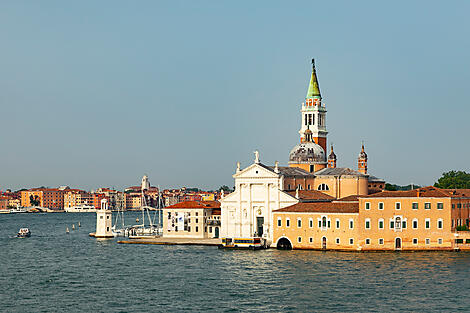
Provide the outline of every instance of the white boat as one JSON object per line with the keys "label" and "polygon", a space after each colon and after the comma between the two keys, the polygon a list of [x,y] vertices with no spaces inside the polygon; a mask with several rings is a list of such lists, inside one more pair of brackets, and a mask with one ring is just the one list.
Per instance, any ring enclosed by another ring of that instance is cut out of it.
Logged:
{"label": "white boat", "polygon": [[96,212],[96,208],[94,206],[88,205],[81,205],[77,206],[65,208],[65,212],[72,213],[94,213]]}
{"label": "white boat", "polygon": [[27,228],[22,228],[18,231],[17,236],[19,238],[23,238],[30,237],[31,235],[31,233],[29,229]]}
{"label": "white boat", "polygon": [[2,209],[1,211],[0,209],[0,214],[7,214],[11,213],[11,210],[9,209]]}
{"label": "white boat", "polygon": [[24,208],[16,207],[15,209],[11,209],[10,212],[11,213],[28,213],[28,210]]}

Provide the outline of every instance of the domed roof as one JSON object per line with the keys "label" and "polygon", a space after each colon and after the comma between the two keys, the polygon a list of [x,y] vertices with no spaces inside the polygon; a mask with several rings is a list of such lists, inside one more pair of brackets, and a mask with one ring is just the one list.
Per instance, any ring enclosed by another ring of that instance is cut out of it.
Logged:
{"label": "domed roof", "polygon": [[326,158],[325,157],[325,152],[321,146],[315,143],[310,141],[306,141],[295,146],[291,151],[289,157],[289,163],[325,163]]}

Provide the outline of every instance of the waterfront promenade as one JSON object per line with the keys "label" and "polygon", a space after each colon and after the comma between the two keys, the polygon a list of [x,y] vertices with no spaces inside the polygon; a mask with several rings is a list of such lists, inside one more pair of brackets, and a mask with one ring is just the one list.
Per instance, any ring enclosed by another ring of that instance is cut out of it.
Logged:
{"label": "waterfront promenade", "polygon": [[144,238],[134,239],[120,240],[116,243],[123,244],[142,244],[165,245],[184,245],[205,246],[217,246],[221,244],[221,238],[206,238],[202,239],[196,238],[169,238],[159,237],[157,238]]}

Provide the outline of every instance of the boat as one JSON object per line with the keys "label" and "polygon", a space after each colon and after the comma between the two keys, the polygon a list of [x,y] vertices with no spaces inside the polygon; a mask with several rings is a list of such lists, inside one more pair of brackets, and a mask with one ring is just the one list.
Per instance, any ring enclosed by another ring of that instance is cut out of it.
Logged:
{"label": "boat", "polygon": [[96,212],[96,208],[93,206],[85,204],[81,205],[65,208],[65,212],[70,213],[94,213]]}
{"label": "boat", "polygon": [[218,246],[220,250],[221,249],[243,249],[258,250],[266,248],[265,241],[265,239],[260,237],[253,237],[249,238],[222,238],[222,244]]}
{"label": "boat", "polygon": [[31,233],[29,229],[27,228],[22,228],[18,231],[17,236],[19,238],[23,238],[30,237],[31,235]]}
{"label": "boat", "polygon": [[0,214],[7,214],[11,213],[11,210],[9,209],[1,209],[0,212]]}
{"label": "boat", "polygon": [[15,208],[10,210],[10,213],[28,213],[28,210],[25,208],[23,208],[18,206]]}

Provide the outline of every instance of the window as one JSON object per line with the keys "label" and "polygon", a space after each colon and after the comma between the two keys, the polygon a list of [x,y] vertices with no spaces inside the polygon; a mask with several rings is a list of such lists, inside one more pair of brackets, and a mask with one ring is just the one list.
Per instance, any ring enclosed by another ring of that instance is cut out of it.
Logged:
{"label": "window", "polygon": [[425,203],[425,210],[430,210],[431,208],[431,203]]}
{"label": "window", "polygon": [[413,244],[416,245],[418,244],[418,239],[417,238],[413,238],[412,241]]}
{"label": "window", "polygon": [[310,165],[309,168],[309,172],[312,172],[310,173],[314,172],[314,165]]}
{"label": "window", "polygon": [[340,238],[336,238],[335,240],[336,244],[340,244]]}
{"label": "window", "polygon": [[302,237],[299,236],[298,239],[298,243],[301,243],[302,241]]}
{"label": "window", "polygon": [[385,239],[381,238],[378,240],[379,244],[379,245],[383,245],[384,244],[384,240]]}
{"label": "window", "polygon": [[395,208],[396,210],[400,210],[401,208],[401,204],[402,203],[399,202],[395,203]]}
{"label": "window", "polygon": [[313,243],[313,238],[311,236],[309,239],[310,244],[311,243]]}
{"label": "window", "polygon": [[425,244],[428,245],[430,244],[430,239],[428,238],[425,239]]}
{"label": "window", "polygon": [[443,239],[442,238],[438,238],[438,244],[441,245],[443,243]]}
{"label": "window", "polygon": [[198,226],[195,227],[195,232],[198,232]]}
{"label": "window", "polygon": [[209,227],[209,233],[212,233],[212,227]]}
{"label": "window", "polygon": [[198,219],[196,217],[195,222],[196,223],[198,223]]}
{"label": "window", "polygon": [[412,203],[412,208],[413,210],[417,210],[418,208],[418,203],[414,202],[416,203]]}
{"label": "window", "polygon": [[365,204],[365,210],[370,210],[370,204],[371,203],[367,202]]}
{"label": "window", "polygon": [[384,227],[384,221],[381,217],[381,219],[379,219],[378,226],[379,229],[383,229]]}
{"label": "window", "polygon": [[442,219],[438,219],[437,226],[438,229],[442,229],[443,227],[443,220]]}
{"label": "window", "polygon": [[309,220],[309,227],[312,228],[313,228],[313,220],[311,217]]}
{"label": "window", "polygon": [[378,205],[378,209],[381,210],[385,209],[384,208],[384,203],[382,202],[381,201]]}
{"label": "window", "polygon": [[425,220],[425,227],[426,229],[430,229],[430,219],[428,218],[426,219]]}
{"label": "window", "polygon": [[418,227],[418,220],[417,219],[413,219],[412,223],[412,227],[413,229],[417,229]]}
{"label": "window", "polygon": [[458,203],[457,206],[457,208],[461,208],[461,203]]}
{"label": "window", "polygon": [[297,221],[298,228],[301,228],[302,227],[302,223],[301,218],[298,218]]}
{"label": "window", "polygon": [[442,210],[443,208],[443,203],[437,203],[437,208],[438,210]]}
{"label": "window", "polygon": [[286,189],[291,190],[291,186],[292,185],[288,184],[288,188]]}
{"label": "window", "polygon": [[408,221],[404,220],[402,222],[402,228],[405,229],[407,228],[407,222]]}
{"label": "window", "polygon": [[327,221],[326,217],[322,217],[322,227],[325,228],[327,227]]}
{"label": "window", "polygon": [[395,225],[394,220],[390,220],[390,229],[394,229],[395,227]]}
{"label": "window", "polygon": [[365,222],[365,227],[366,229],[370,229],[370,219],[366,219]]}
{"label": "window", "polygon": [[328,185],[327,185],[323,183],[319,185],[317,189],[321,191],[328,191],[329,189]]}
{"label": "window", "polygon": [[354,239],[352,238],[349,239],[349,244],[352,245],[354,244]]}
{"label": "window", "polygon": [[365,243],[366,245],[370,245],[370,239],[368,238],[366,238]]}
{"label": "window", "polygon": [[286,227],[290,227],[290,218],[286,218]]}
{"label": "window", "polygon": [[336,219],[336,229],[339,229],[340,227],[340,220],[338,219]]}
{"label": "window", "polygon": [[323,227],[321,225],[322,222],[320,218],[318,221],[318,228],[319,228]]}
{"label": "window", "polygon": [[282,226],[282,219],[280,218],[278,218],[277,222],[277,226],[280,227]]}
{"label": "window", "polygon": [[349,229],[353,229],[354,227],[354,222],[351,218],[349,221]]}
{"label": "window", "polygon": [[463,243],[463,239],[457,239],[454,241],[458,244],[461,243],[459,244]]}
{"label": "window", "polygon": [[466,239],[465,242],[466,244],[470,244],[470,239]]}
{"label": "window", "polygon": [[188,226],[187,229],[188,232],[192,231],[191,230],[190,226]]}
{"label": "window", "polygon": [[452,209],[456,208],[455,207],[455,204],[452,204]]}
{"label": "window", "polygon": [[331,222],[329,219],[327,222],[328,228],[331,228]]}
{"label": "window", "polygon": [[302,185],[300,183],[298,186],[299,191],[300,190],[302,190]]}
{"label": "window", "polygon": [[[310,190],[311,188],[309,183],[307,186],[307,190]],[[312,170],[311,171],[312,173]]]}

